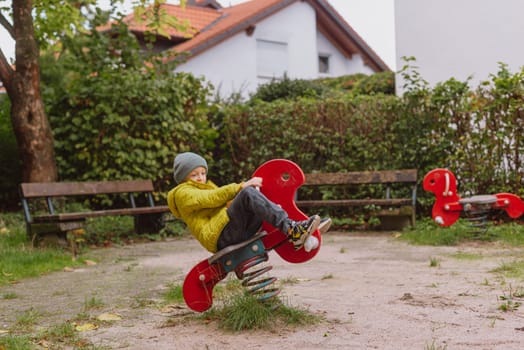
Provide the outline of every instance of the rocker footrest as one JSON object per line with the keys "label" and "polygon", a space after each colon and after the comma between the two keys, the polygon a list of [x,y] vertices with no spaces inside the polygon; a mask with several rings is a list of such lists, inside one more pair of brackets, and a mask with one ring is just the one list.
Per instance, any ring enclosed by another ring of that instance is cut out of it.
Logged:
{"label": "rocker footrest", "polygon": [[268,233],[264,231],[257,234],[250,239],[241,243],[224,248],[209,258],[208,261],[210,265],[218,263],[222,266],[226,273],[233,271],[241,263],[254,257],[265,253],[265,247],[261,239],[263,237]]}

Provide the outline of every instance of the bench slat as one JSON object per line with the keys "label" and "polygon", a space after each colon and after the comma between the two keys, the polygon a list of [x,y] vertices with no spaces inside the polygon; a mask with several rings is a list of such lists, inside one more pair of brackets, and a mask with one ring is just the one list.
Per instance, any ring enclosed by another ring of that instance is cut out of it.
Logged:
{"label": "bench slat", "polygon": [[390,183],[417,183],[417,169],[405,169],[403,170],[364,171],[360,172],[334,173],[312,173],[306,174],[306,180],[305,185],[324,185],[367,184]]}
{"label": "bench slat", "polygon": [[63,213],[52,215],[44,215],[33,217],[33,223],[40,223],[62,221],[73,221],[88,218],[104,216],[121,215],[132,215],[151,214],[169,212],[168,206],[157,206],[153,207],[146,207],[128,208],[116,209],[104,210],[85,212]]}
{"label": "bench slat", "polygon": [[103,181],[81,182],[62,182],[40,183],[22,183],[20,187],[22,195],[26,198],[49,197],[69,196],[80,195],[88,195],[135,192],[150,192],[154,191],[153,185],[151,180],[131,180],[127,181]]}
{"label": "bench slat", "polygon": [[302,200],[296,201],[297,207],[311,207],[334,206],[364,206],[368,205],[387,206],[391,206],[412,205],[412,198],[401,198],[399,199],[352,199],[330,200]]}

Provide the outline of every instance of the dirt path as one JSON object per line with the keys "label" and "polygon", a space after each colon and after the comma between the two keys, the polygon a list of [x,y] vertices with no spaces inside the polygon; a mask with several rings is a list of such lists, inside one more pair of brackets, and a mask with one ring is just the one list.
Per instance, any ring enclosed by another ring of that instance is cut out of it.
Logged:
{"label": "dirt path", "polygon": [[[284,284],[282,293],[291,304],[302,306],[326,318],[321,324],[303,329],[288,328],[275,332],[252,331],[232,334],[217,329],[216,325],[188,319],[183,316],[192,312],[184,307],[163,310],[156,306],[169,283],[181,283],[185,274],[197,262],[208,256],[192,239],[175,240],[99,250],[89,254],[100,263],[70,272],[55,273],[1,288],[0,295],[17,295],[13,298],[0,299],[0,329],[10,327],[19,315],[32,308],[40,315],[39,322],[43,327],[73,319],[81,313],[89,301],[95,300],[103,304],[95,313],[111,312],[120,314],[124,319],[81,334],[96,345],[114,349],[379,349],[522,349],[524,345],[524,306],[508,313],[499,309],[505,302],[500,296],[510,296],[510,290],[523,290],[524,281],[506,278],[489,271],[523,256],[524,250],[489,247],[414,247],[398,241],[386,234],[359,236],[342,233],[328,233],[318,255],[310,262],[294,265],[282,261],[274,252],[270,253],[270,263],[275,267],[270,274],[282,279],[299,279],[297,284]],[[431,258],[439,263],[437,267],[430,267]]]}

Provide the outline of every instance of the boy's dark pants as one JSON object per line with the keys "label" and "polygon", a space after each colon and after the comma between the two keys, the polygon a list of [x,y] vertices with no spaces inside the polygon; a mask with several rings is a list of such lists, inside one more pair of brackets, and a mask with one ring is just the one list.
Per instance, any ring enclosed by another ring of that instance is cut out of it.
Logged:
{"label": "boy's dark pants", "polygon": [[261,226],[263,221],[266,221],[283,232],[286,232],[290,225],[290,221],[286,212],[279,206],[269,200],[258,190],[252,187],[248,187],[241,190],[234,199],[227,211],[229,217],[229,221],[224,228],[218,240],[217,245],[218,250],[224,249],[225,247],[245,241],[257,233]]}

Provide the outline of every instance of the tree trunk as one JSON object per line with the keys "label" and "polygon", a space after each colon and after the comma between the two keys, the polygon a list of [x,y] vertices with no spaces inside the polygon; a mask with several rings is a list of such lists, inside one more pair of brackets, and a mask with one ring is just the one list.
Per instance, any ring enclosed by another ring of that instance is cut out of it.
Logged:
{"label": "tree trunk", "polygon": [[5,86],[11,101],[11,116],[13,128],[17,141],[22,164],[22,174],[24,182],[48,182],[57,180],[57,169],[55,160],[53,136],[44,108],[40,92],[39,51],[35,38],[32,15],[32,0],[13,0],[13,24],[16,43],[15,55],[16,61],[16,69],[12,73],[8,82]]}

